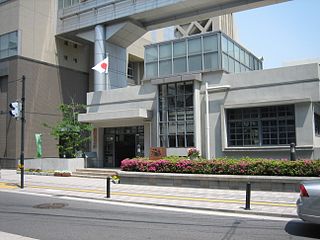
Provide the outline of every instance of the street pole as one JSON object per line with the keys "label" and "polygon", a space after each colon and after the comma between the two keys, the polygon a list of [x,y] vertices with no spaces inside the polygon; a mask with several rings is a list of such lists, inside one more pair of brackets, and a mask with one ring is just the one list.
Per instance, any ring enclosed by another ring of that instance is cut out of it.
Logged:
{"label": "street pole", "polygon": [[25,116],[25,77],[23,74],[22,79],[22,89],[21,108],[21,148],[20,161],[21,179],[21,189],[25,188],[24,187],[24,134]]}

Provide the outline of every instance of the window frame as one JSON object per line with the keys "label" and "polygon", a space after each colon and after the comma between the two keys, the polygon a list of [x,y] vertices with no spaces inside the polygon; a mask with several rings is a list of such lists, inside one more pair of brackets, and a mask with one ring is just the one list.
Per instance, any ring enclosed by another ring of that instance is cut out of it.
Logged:
{"label": "window frame", "polygon": [[[295,109],[294,105],[277,105],[275,106],[267,106],[243,108],[226,109],[226,119],[227,147],[255,147],[278,146],[288,145],[293,142],[296,143]],[[286,124],[280,124],[284,122]]]}
{"label": "window frame", "polygon": [[[187,81],[185,82],[178,82],[158,85],[158,90],[159,95],[158,100],[158,113],[159,143],[161,147],[174,148],[181,148],[194,147],[194,136],[195,132],[194,125],[194,104],[193,100],[194,94],[194,81]],[[187,102],[190,101],[190,97],[192,99],[189,106],[187,106]],[[188,87],[188,86],[192,86],[192,89]]]}

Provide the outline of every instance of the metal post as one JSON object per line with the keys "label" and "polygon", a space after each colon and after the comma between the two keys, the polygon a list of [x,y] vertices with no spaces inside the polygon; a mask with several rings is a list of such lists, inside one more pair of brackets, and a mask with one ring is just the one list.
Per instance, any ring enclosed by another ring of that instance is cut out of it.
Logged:
{"label": "metal post", "polygon": [[110,177],[107,177],[106,180],[106,198],[110,198]]}
{"label": "metal post", "polygon": [[24,136],[25,118],[25,77],[23,74],[22,79],[22,89],[21,108],[21,148],[20,161],[21,179],[21,186],[20,186],[23,190],[24,186]]}
{"label": "metal post", "polygon": [[249,181],[246,186],[246,201],[245,210],[250,210],[250,206],[251,192],[251,184]]}
{"label": "metal post", "polygon": [[296,152],[295,143],[291,143],[290,146],[290,159],[291,161],[295,161],[296,159]]}

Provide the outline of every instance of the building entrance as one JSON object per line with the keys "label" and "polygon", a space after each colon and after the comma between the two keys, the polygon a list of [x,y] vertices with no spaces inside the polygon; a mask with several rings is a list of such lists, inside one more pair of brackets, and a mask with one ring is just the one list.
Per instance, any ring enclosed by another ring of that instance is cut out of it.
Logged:
{"label": "building entrance", "polygon": [[104,128],[104,162],[103,167],[120,167],[122,160],[126,158],[132,158],[138,156],[144,156],[144,130],[143,126],[136,126],[134,127],[108,128]]}

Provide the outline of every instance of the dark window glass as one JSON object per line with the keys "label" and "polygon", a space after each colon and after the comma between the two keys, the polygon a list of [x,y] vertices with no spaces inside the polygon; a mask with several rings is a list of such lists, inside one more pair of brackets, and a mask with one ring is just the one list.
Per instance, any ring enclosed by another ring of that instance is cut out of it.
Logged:
{"label": "dark window glass", "polygon": [[160,145],[166,147],[189,147],[194,146],[193,136],[194,130],[194,123],[193,100],[193,82],[180,82],[176,83],[161,85],[159,87],[159,117],[160,125],[159,123],[160,135]]}
{"label": "dark window glass", "polygon": [[271,106],[256,108],[231,109],[227,110],[228,140],[229,146],[249,146],[272,145],[277,145],[295,143],[295,130],[294,105],[287,105],[285,106]]}
{"label": "dark window glass", "polygon": [[320,115],[319,115],[315,113],[314,116],[315,130],[315,134],[318,136],[320,136]]}

